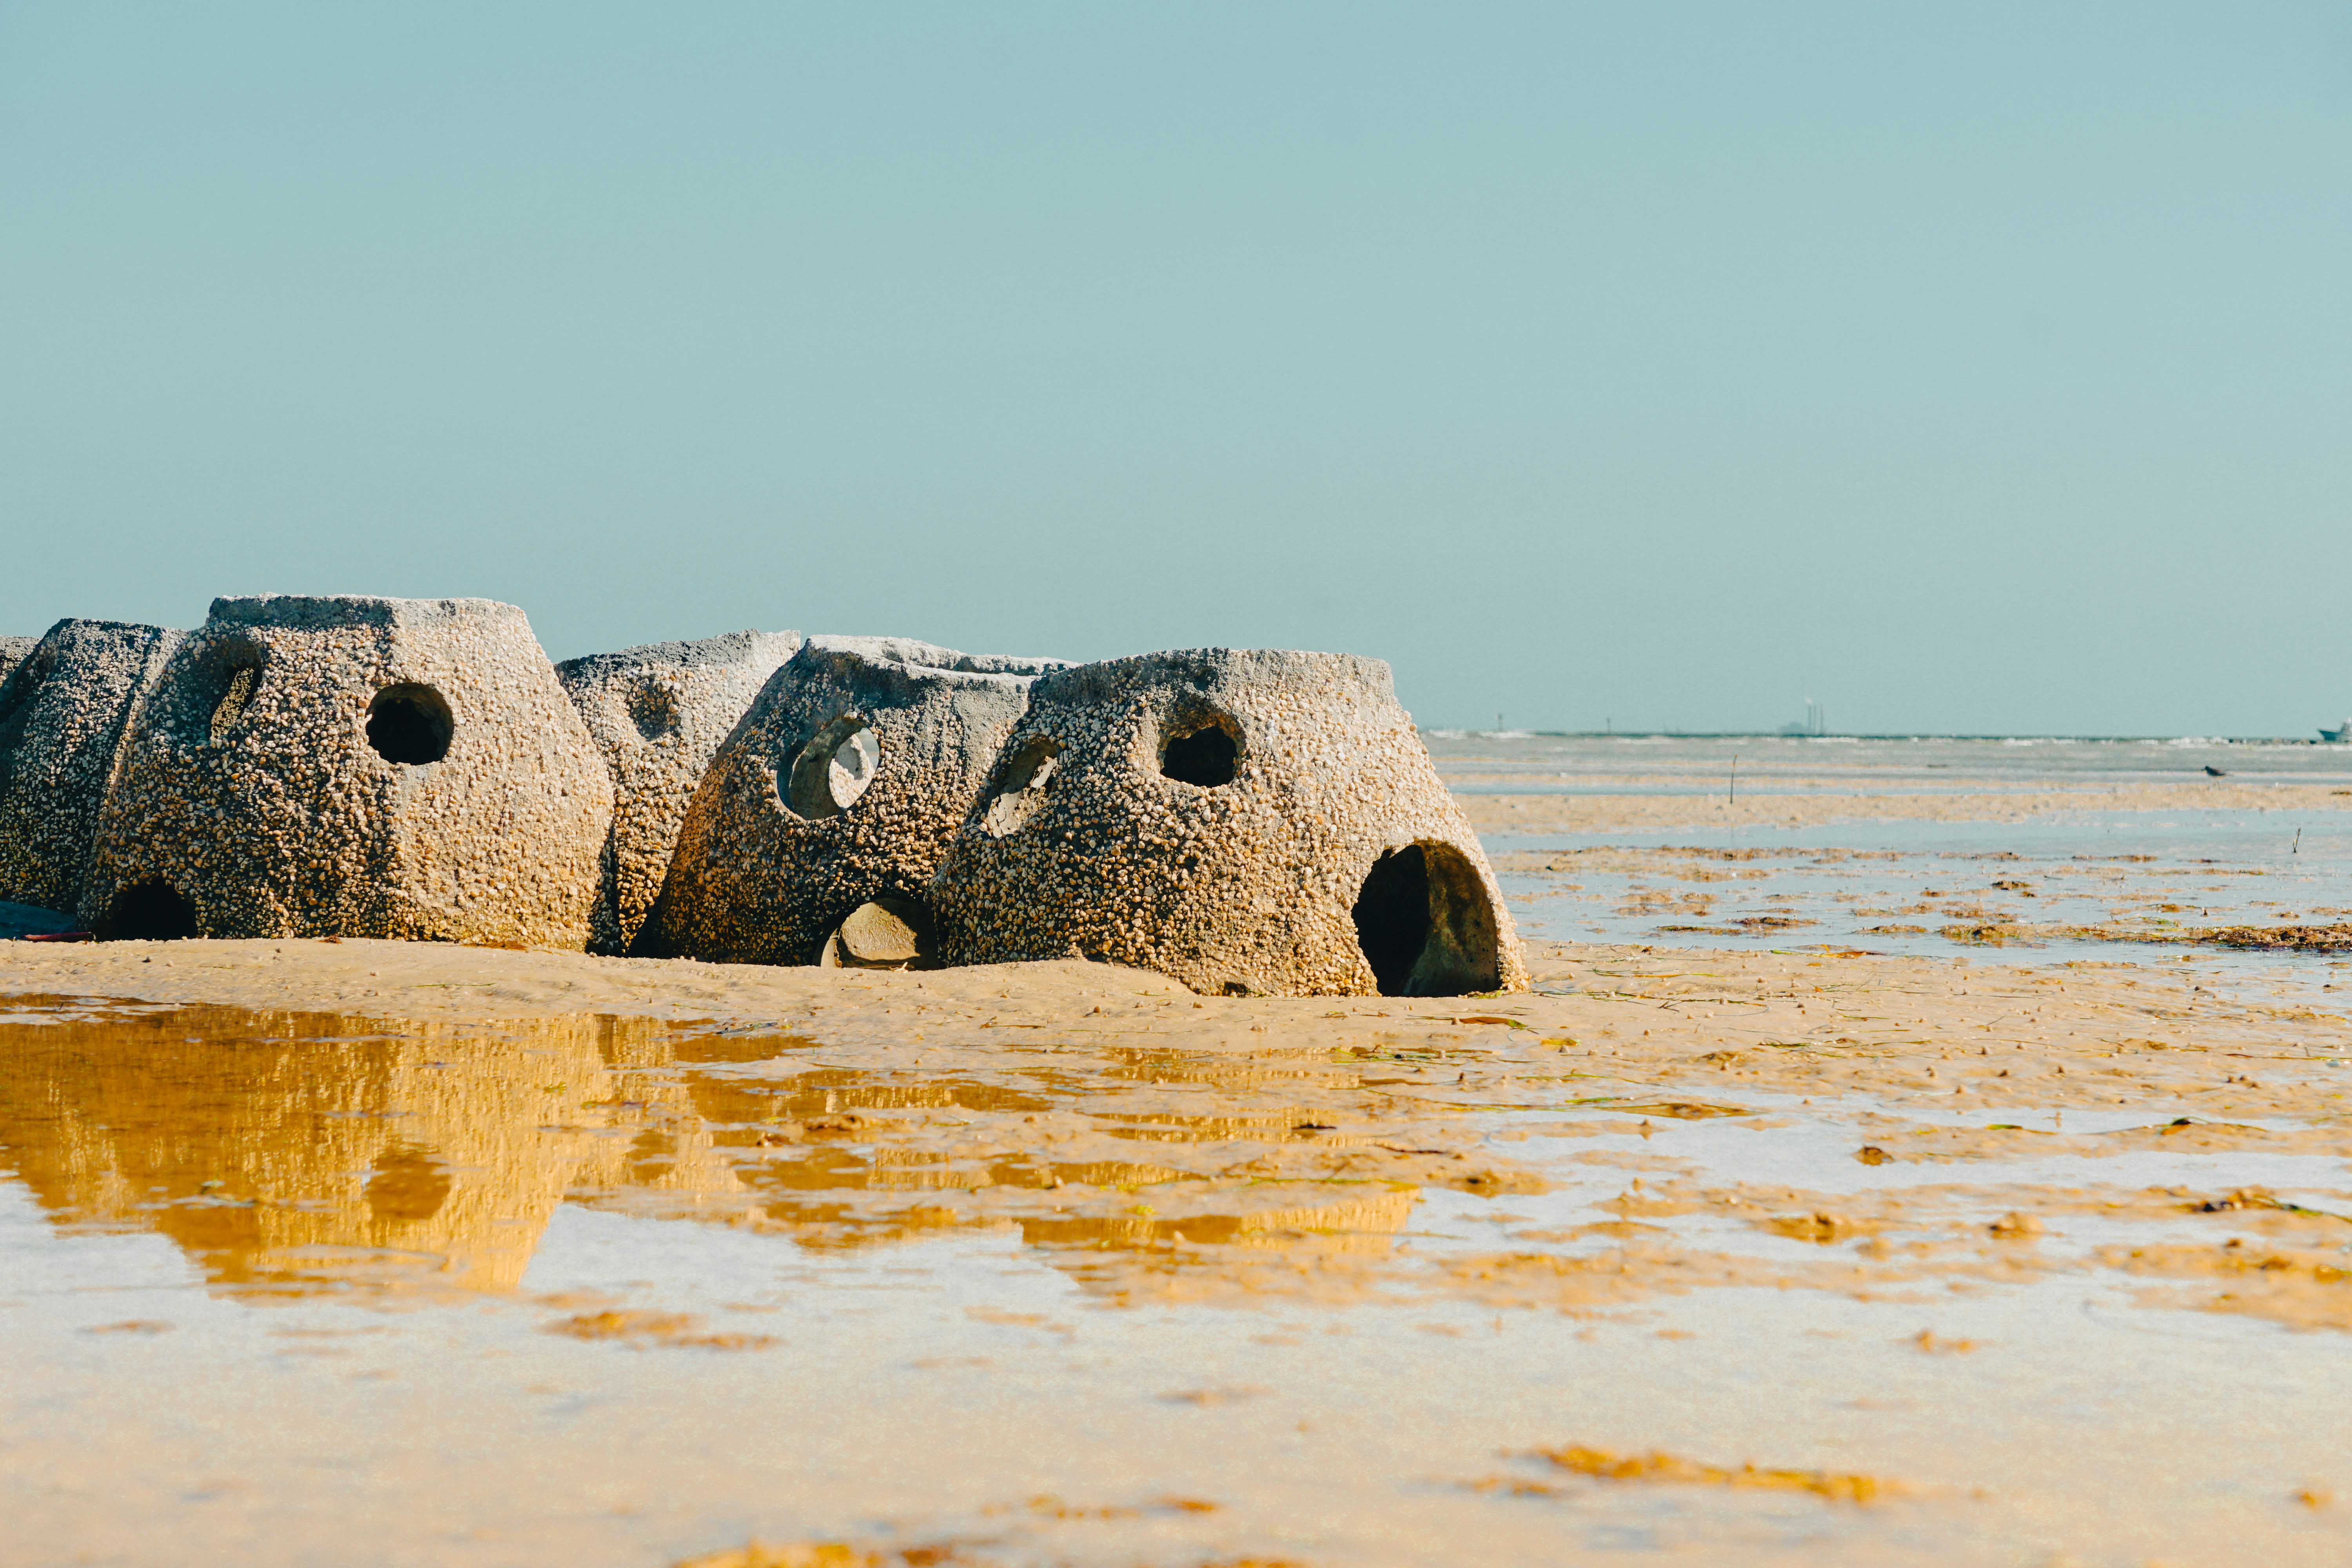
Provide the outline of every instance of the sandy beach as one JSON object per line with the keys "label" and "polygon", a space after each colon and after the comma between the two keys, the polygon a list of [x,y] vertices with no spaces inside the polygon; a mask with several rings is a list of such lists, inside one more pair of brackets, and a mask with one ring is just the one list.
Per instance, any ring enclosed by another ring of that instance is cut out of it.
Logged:
{"label": "sandy beach", "polygon": [[1358,1563],[1543,1562],[1633,1545],[1679,1562],[2337,1563],[2352,1546],[2352,988],[2140,947],[2087,962],[1537,942],[1531,994],[1450,999],[1198,997],[1155,974],[1075,962],[922,973],[759,968],[364,942],[9,944],[2,950],[5,1289],[10,1497],[33,1561],[134,1562],[159,1534],[197,1557],[472,1563]]}

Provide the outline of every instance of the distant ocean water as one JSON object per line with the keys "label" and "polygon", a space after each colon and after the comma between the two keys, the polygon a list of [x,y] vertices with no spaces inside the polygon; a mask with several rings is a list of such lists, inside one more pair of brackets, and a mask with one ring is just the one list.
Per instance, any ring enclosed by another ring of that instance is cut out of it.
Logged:
{"label": "distant ocean water", "polygon": [[2054,787],[2086,774],[2158,782],[2185,778],[2214,766],[2250,782],[2276,777],[2300,783],[2352,782],[2352,747],[2289,739],[2040,737],[1694,735],[1596,735],[1429,730],[1423,739],[1450,779],[1557,770],[1570,773],[1722,775],[1735,756],[1759,772],[1799,770],[1811,778],[1850,778],[1857,786],[1934,782],[1937,773],[1959,772]]}
{"label": "distant ocean water", "polygon": [[[2352,955],[2242,953],[2200,947],[2042,936],[1990,946],[1952,933],[2001,926],[2095,927],[2163,936],[2214,926],[2352,923],[2352,811],[2309,807],[2313,787],[2352,789],[2352,745],[2216,738],[1640,736],[1557,735],[1431,731],[1423,736],[1441,772],[1457,794],[1685,798],[1727,794],[1736,757],[1741,797],[1997,796],[2169,784],[2162,810],[2066,810],[2014,821],[1926,815],[1785,826],[1763,822],[1574,833],[1488,834],[1486,840],[1524,932],[1563,940],[1697,947],[1835,947],[2002,963],[2170,960],[2194,951],[2200,962],[2260,969],[2295,988],[2352,983]],[[2212,808],[2196,804],[2210,767],[2221,770],[2238,800],[2243,788],[2293,788],[2294,805]]]}

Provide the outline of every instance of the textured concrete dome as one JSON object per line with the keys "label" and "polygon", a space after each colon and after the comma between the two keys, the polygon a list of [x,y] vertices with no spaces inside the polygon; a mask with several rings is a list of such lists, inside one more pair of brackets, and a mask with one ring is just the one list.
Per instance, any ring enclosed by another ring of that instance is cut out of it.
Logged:
{"label": "textured concrete dome", "polygon": [[639,952],[725,962],[899,966],[932,961],[931,924],[925,890],[940,855],[969,812],[1039,672],[1066,667],[1057,661],[971,655],[901,638],[813,637],[777,672],[713,761],[689,808],[662,896],[639,939]]}
{"label": "textured concrete dome", "polygon": [[4,681],[25,658],[37,645],[37,639],[29,637],[13,636],[0,636],[0,681]]}
{"label": "textured concrete dome", "polygon": [[520,609],[490,601],[269,596],[216,599],[206,624],[182,642],[134,721],[100,824],[97,866],[85,910],[103,936],[188,935],[231,938],[341,935],[580,949],[586,942],[613,795],[605,767]]}
{"label": "textured concrete dome", "polygon": [[101,808],[131,716],[182,634],[158,626],[66,618],[28,648],[0,685],[0,900],[68,913],[79,911],[88,891]]}
{"label": "textured concrete dome", "polygon": [[556,667],[557,674],[607,764],[614,784],[614,815],[603,855],[590,951],[612,955],[626,952],[661,889],[690,800],[710,761],[773,673],[803,643],[800,633],[743,631],[692,641],[663,642],[568,660]]}
{"label": "textured concrete dome", "polygon": [[1526,969],[1501,893],[1475,837],[1438,777],[1381,662],[1346,655],[1194,648],[1089,665],[1044,676],[931,886],[943,960],[953,964],[1082,956],[1160,971],[1201,993],[1451,994],[1525,988]]}

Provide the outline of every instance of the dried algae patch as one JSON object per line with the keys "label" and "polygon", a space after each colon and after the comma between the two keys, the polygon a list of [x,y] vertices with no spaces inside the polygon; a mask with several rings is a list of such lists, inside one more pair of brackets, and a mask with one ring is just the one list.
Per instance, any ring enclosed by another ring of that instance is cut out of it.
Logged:
{"label": "dried algae patch", "polygon": [[2263,951],[2335,952],[2352,950],[2352,924],[2340,923],[2325,925],[2292,925],[2273,927],[2239,926],[2195,931],[2195,941],[2220,946]]}
{"label": "dried algae patch", "polygon": [[1800,1468],[1761,1468],[1748,1462],[1734,1469],[1656,1450],[1645,1454],[1622,1455],[1598,1447],[1573,1445],[1534,1452],[1559,1468],[1598,1480],[1620,1483],[1716,1487],[1740,1489],[1807,1492],[1832,1501],[1865,1505],[1883,1499],[1906,1495],[1906,1489],[1897,1483],[1868,1475]]}
{"label": "dried algae patch", "polygon": [[[859,1544],[842,1540],[807,1540],[782,1543],[754,1541],[743,1547],[698,1556],[675,1563],[672,1568],[1003,1568],[1041,1561],[1038,1549],[1048,1542],[1070,1539],[1054,1527],[1118,1524],[1149,1521],[1171,1523],[1222,1512],[1222,1504],[1194,1497],[1167,1494],[1140,1503],[1085,1504],[1048,1493],[1034,1495],[1019,1502],[984,1504],[976,1512],[992,1522],[983,1535],[964,1531],[913,1545]],[[1188,1553],[1178,1559],[1151,1558],[1150,1562],[1181,1562],[1201,1568],[1307,1568],[1294,1560],[1250,1556],[1204,1556]],[[1056,1552],[1051,1562],[1072,1561]],[[1122,1554],[1118,1562],[1139,1561]]]}
{"label": "dried algae patch", "polygon": [[[993,1568],[996,1564],[1034,1560],[1026,1552],[1009,1558],[985,1552],[992,1542],[950,1542],[871,1550],[835,1541],[774,1544],[755,1542],[744,1548],[696,1557],[676,1563],[674,1568]],[[1298,1560],[1252,1556],[1187,1559],[1198,1568],[1307,1568]],[[1105,1510],[1091,1517],[1132,1518],[1129,1510]],[[1056,1518],[1081,1518],[1088,1515],[1070,1514]]]}
{"label": "dried algae patch", "polygon": [[2103,1265],[2134,1276],[2154,1276],[2180,1282],[2143,1291],[2142,1301],[2148,1306],[2185,1308],[2264,1320],[2290,1329],[2352,1331],[2352,1252],[2278,1246],[2234,1237],[2219,1246],[2184,1245],[2102,1248],[2095,1255]]}
{"label": "dried algae patch", "polygon": [[703,1555],[677,1563],[674,1568],[892,1568],[898,1564],[942,1564],[956,1562],[955,1556],[938,1554],[939,1548],[914,1548],[885,1554],[863,1550],[840,1542],[814,1542],[771,1543],[754,1542],[746,1547]]}
{"label": "dried algae patch", "polygon": [[641,1310],[607,1310],[568,1317],[548,1325],[548,1331],[583,1340],[620,1342],[633,1348],[664,1347],[732,1350],[762,1350],[778,1342],[772,1336],[705,1332],[700,1319],[693,1314]]}

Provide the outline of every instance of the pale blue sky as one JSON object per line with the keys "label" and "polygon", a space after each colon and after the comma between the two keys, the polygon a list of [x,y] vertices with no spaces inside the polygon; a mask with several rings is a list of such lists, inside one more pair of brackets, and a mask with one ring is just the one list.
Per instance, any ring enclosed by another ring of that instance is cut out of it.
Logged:
{"label": "pale blue sky", "polygon": [[2352,11],[2339,5],[1027,5],[0,3],[0,630],[33,633],[67,613],[193,625],[217,592],[481,595],[522,604],[554,656],[746,626],[902,633],[971,648],[1089,657],[1203,642],[1339,648],[1387,657],[1423,722],[1744,729],[1793,719],[1809,683],[1839,728],[2296,734],[2352,710]]}

